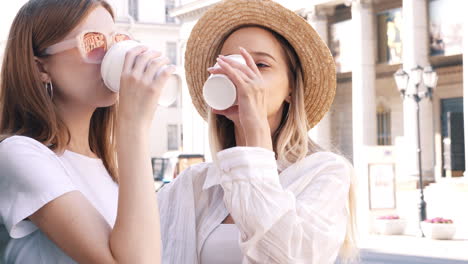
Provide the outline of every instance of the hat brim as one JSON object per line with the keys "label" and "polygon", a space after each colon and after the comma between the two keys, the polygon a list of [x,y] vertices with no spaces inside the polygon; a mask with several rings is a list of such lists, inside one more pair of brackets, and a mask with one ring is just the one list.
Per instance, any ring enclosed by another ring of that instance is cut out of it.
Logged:
{"label": "hat brim", "polygon": [[294,49],[299,58],[303,73],[305,109],[307,116],[309,129],[315,126],[324,116],[333,102],[336,91],[336,67],[332,56],[327,46],[306,20],[290,10],[271,0],[226,0],[209,9],[198,21],[192,31],[188,41],[185,56],[185,67],[187,83],[193,104],[202,117],[207,121],[208,108],[202,96],[203,85],[209,76],[207,69],[214,65],[225,40],[233,31],[244,26],[258,26],[268,28],[284,37]]}

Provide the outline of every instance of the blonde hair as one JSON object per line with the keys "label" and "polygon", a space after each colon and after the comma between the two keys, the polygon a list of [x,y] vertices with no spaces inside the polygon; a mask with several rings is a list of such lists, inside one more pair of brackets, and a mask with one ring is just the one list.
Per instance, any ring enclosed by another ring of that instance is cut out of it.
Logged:
{"label": "blonde hair", "polygon": [[[272,136],[273,146],[277,159],[283,164],[287,166],[300,161],[310,154],[317,152],[324,151],[319,145],[315,143],[309,138],[308,133],[309,128],[305,109],[304,94],[304,86],[302,68],[297,55],[294,49],[285,38],[270,29],[259,26],[256,26],[264,29],[272,33],[281,45],[288,64],[289,71],[289,83],[293,84],[291,98],[291,103],[284,102],[282,117],[279,127]],[[216,163],[216,153],[222,150],[236,146],[235,138],[234,123],[224,116],[215,114],[209,109],[208,114],[209,137],[211,152]],[[356,244],[356,216],[355,179],[354,174],[351,177],[351,183],[347,205],[348,215],[347,230],[344,242],[340,250],[339,256],[343,262],[349,262],[358,258],[358,252]]]}

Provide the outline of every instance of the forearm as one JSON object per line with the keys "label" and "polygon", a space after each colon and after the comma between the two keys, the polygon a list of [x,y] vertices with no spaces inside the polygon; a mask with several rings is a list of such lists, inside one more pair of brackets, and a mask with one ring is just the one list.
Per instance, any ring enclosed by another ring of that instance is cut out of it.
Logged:
{"label": "forearm", "polygon": [[151,167],[150,159],[148,129],[139,129],[134,126],[127,125],[125,129],[117,129],[117,144],[119,180],[119,189],[118,210],[116,222],[110,238],[110,247],[118,263],[160,263],[160,256],[161,248],[160,237],[159,214]]}
{"label": "forearm", "polygon": [[267,121],[250,121],[249,124],[244,127],[244,131],[246,146],[253,147],[259,147],[264,148],[268,150],[273,150],[273,147],[271,135],[271,130]]}

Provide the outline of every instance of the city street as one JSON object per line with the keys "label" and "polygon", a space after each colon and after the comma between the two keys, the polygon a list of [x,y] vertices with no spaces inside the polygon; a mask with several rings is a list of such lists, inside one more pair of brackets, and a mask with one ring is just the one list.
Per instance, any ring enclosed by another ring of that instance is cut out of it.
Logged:
{"label": "city street", "polygon": [[366,264],[455,264],[468,263],[468,256],[467,252],[468,246],[468,240],[435,240],[412,236],[384,236],[372,235],[362,241],[361,246],[361,263]]}
{"label": "city street", "polygon": [[361,262],[359,263],[366,264],[463,264],[467,264],[468,260],[457,260],[442,258],[435,258],[416,256],[396,254],[392,254],[372,251],[370,250],[363,250],[361,253]]}

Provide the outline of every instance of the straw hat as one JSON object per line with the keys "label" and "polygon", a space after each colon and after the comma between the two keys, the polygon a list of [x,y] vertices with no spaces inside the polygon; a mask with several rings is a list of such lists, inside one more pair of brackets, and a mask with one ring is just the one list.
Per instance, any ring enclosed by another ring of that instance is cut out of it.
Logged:
{"label": "straw hat", "polygon": [[317,124],[329,109],[333,101],[336,90],[336,70],[334,61],[327,46],[321,39],[315,30],[309,25],[305,19],[275,2],[270,0],[225,0],[211,8],[202,16],[194,27],[188,41],[185,56],[185,68],[188,87],[194,105],[202,117],[207,120],[208,107],[203,98],[202,92],[203,86],[209,75],[207,69],[216,63],[216,59],[226,38],[235,30],[245,25],[256,25],[268,28],[282,36],[291,44],[298,56],[302,69],[304,82],[305,108],[308,120],[308,126],[311,128]]}

